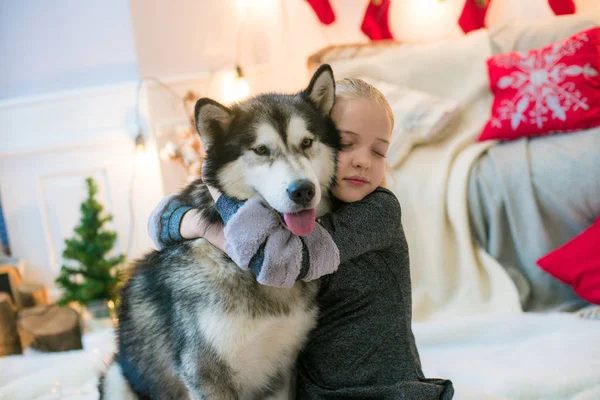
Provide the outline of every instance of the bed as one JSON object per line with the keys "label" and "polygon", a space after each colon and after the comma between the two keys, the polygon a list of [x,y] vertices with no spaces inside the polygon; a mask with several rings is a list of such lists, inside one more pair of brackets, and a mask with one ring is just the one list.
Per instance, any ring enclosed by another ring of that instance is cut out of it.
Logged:
{"label": "bed", "polygon": [[[539,257],[561,245],[591,225],[600,213],[600,128],[513,142],[475,142],[490,114],[492,100],[485,62],[491,55],[511,51],[524,51],[547,45],[583,30],[598,26],[600,14],[565,16],[533,23],[515,21],[490,31],[479,30],[458,39],[422,45],[388,43],[374,48],[326,49],[311,60],[311,68],[323,60],[331,64],[337,77],[356,76],[397,85],[456,102],[460,111],[435,139],[415,146],[401,164],[392,169],[388,184],[398,197],[403,209],[402,218],[410,250],[413,287],[413,316],[415,333],[427,375],[447,377],[455,381],[458,398],[543,399],[600,399],[600,345],[598,307],[588,304],[577,296],[572,289],[541,271],[535,263]],[[578,315],[586,314],[590,319],[576,321]],[[589,328],[589,337],[579,336]]]}

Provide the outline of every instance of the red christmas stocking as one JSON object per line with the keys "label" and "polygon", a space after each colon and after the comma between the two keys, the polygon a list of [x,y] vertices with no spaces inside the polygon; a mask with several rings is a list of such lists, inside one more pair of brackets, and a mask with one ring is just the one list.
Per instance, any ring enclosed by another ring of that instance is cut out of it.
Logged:
{"label": "red christmas stocking", "polygon": [[559,15],[574,14],[576,9],[575,10],[575,5],[573,0],[548,0],[548,3],[555,15]]}
{"label": "red christmas stocking", "polygon": [[461,28],[465,33],[485,27],[485,15],[492,0],[466,0],[464,7],[458,21]]}
{"label": "red christmas stocking", "polygon": [[388,39],[394,39],[389,27],[388,16],[390,0],[370,0],[361,25],[361,31],[364,33],[373,41]]}
{"label": "red christmas stocking", "polygon": [[322,24],[329,25],[335,21],[335,15],[329,0],[307,0],[307,1],[313,9],[317,15]]}

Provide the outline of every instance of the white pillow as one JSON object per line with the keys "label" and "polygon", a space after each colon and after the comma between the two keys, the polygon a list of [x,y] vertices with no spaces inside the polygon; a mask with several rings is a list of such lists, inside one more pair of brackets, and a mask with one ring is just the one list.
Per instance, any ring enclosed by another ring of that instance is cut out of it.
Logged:
{"label": "white pillow", "polygon": [[446,99],[420,91],[411,89],[387,82],[362,77],[362,79],[380,90],[387,99],[391,107],[395,119],[390,146],[388,153],[388,165],[393,168],[399,167],[406,158],[414,146],[432,143],[444,138],[446,131],[445,127],[458,112],[458,104],[455,100]]}

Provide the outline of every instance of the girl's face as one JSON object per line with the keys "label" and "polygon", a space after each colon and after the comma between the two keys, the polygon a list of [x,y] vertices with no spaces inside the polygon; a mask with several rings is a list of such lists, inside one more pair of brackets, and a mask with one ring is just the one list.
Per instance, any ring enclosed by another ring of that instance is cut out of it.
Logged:
{"label": "girl's face", "polygon": [[344,98],[337,98],[332,113],[332,118],[341,132],[342,148],[338,156],[338,166],[336,184],[332,191],[333,196],[347,203],[360,200],[376,189],[382,182],[385,171],[386,159],[392,127],[391,122],[383,106],[374,101],[366,99]]}

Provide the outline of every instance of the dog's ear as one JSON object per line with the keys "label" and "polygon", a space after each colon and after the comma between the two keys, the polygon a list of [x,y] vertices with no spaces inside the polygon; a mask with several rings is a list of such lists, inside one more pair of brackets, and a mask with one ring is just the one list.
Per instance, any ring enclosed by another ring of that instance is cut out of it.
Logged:
{"label": "dog's ear", "polygon": [[223,134],[225,130],[227,130],[233,118],[233,115],[230,109],[219,103],[209,98],[201,98],[196,102],[194,115],[196,123],[196,128],[206,149],[212,144],[212,143],[217,135]]}
{"label": "dog's ear", "polygon": [[310,101],[312,101],[323,114],[329,116],[333,107],[335,99],[335,82],[332,69],[328,64],[322,64],[313,76],[308,86],[303,93]]}

